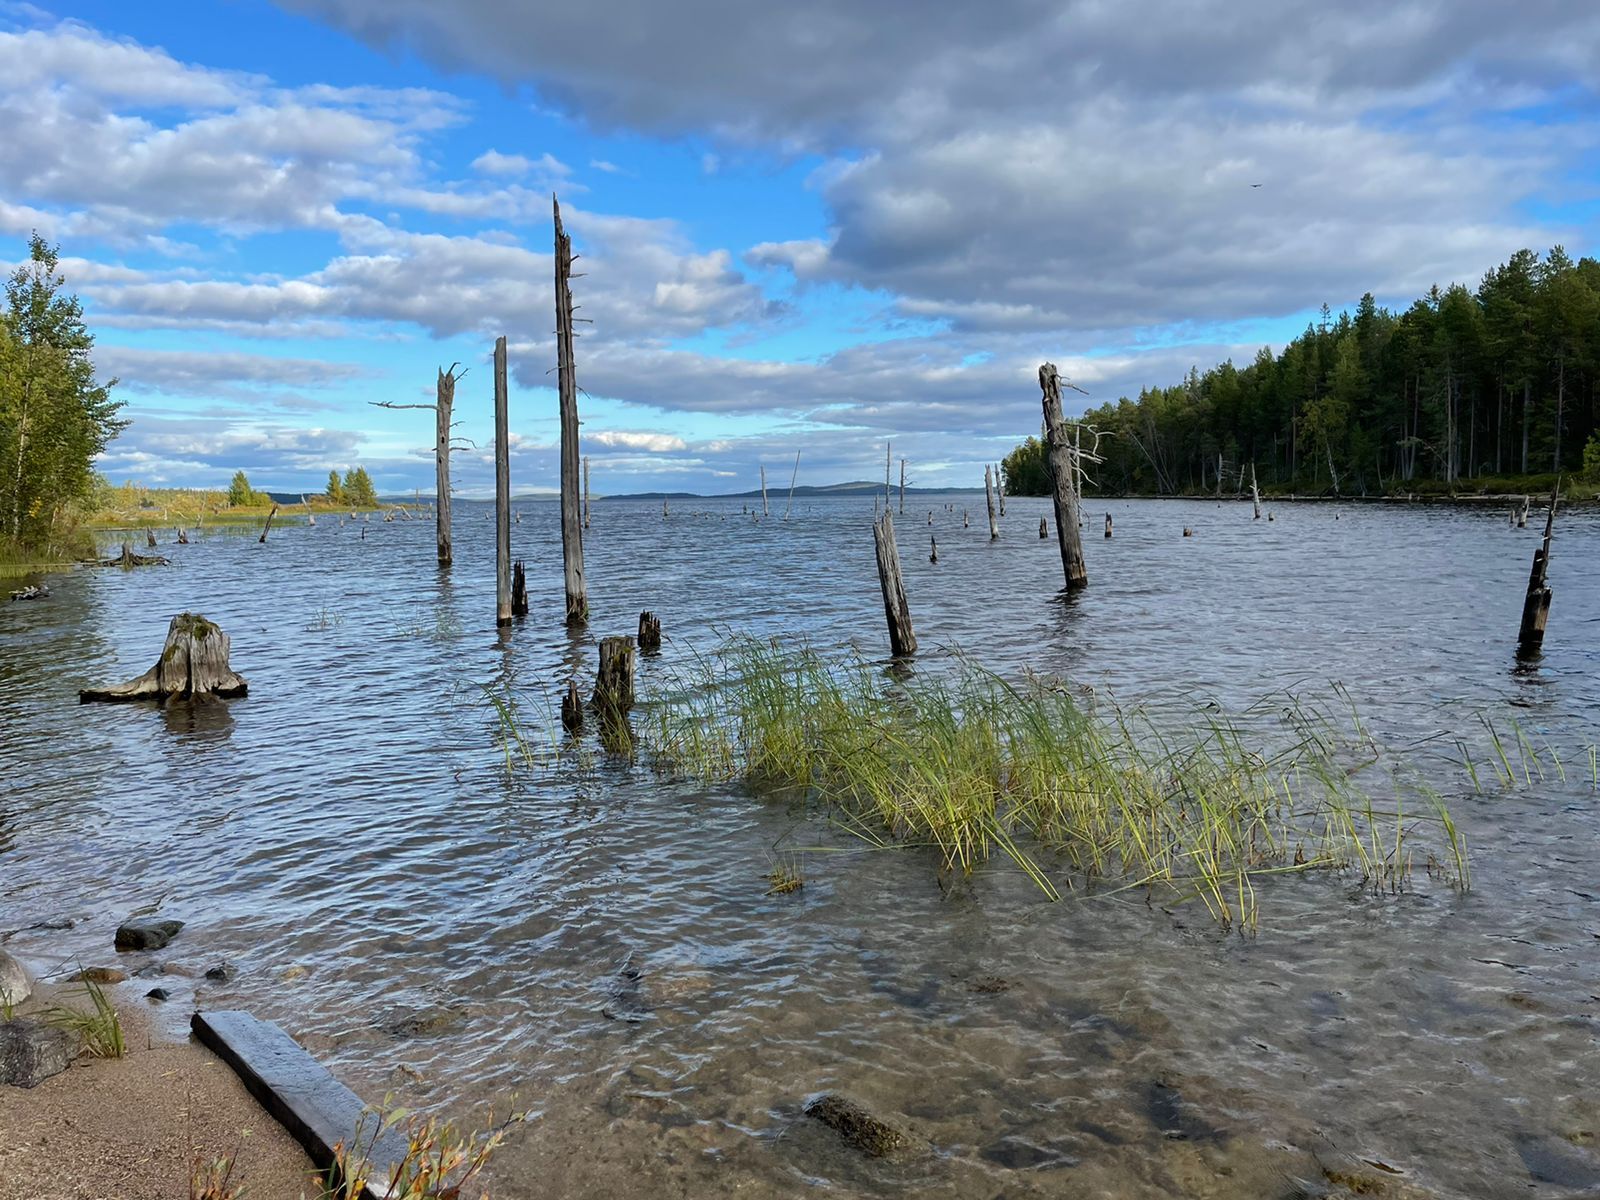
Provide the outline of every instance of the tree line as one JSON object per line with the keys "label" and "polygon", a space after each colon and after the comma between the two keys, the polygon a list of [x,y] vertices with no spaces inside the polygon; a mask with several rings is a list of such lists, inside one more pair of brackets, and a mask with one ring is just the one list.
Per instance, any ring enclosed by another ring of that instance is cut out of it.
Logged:
{"label": "tree line", "polygon": [[[1332,496],[1433,488],[1481,490],[1498,479],[1591,471],[1600,478],[1600,263],[1588,256],[1575,261],[1558,245],[1542,257],[1525,249],[1485,274],[1475,290],[1459,283],[1433,289],[1397,314],[1364,295],[1354,313],[1322,314],[1276,355],[1265,347],[1243,368],[1230,360],[1169,387],[1153,387],[1087,411],[1082,420],[1103,435],[1092,482],[1104,491],[1167,494],[1237,488],[1252,465],[1263,484]],[[1049,488],[1042,441],[1030,437],[1003,460],[1008,491],[1039,495]]]}

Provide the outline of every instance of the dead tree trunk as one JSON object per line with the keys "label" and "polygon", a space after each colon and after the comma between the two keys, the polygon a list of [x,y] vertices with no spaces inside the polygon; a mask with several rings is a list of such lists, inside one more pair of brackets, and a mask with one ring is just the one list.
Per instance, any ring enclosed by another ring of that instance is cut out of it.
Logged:
{"label": "dead tree trunk", "polygon": [[986,464],[985,471],[985,486],[988,521],[991,541],[999,538],[999,532],[996,517],[995,496],[991,476],[991,467]]}
{"label": "dead tree trunk", "polygon": [[578,491],[579,455],[579,419],[577,409],[573,326],[574,322],[570,280],[572,257],[571,242],[562,225],[558,201],[553,199],[555,238],[555,296],[557,323],[559,400],[561,436],[561,512],[566,601],[566,623],[570,626],[587,624],[588,608],[583,560],[582,527]]}
{"label": "dead tree trunk", "polygon": [[198,614],[183,613],[172,619],[161,656],[156,665],[133,681],[103,689],[85,689],[79,692],[80,703],[96,701],[129,701],[151,699],[163,702],[173,698],[191,698],[205,696],[239,696],[247,693],[246,681],[232,671],[229,662],[230,638],[219,627]]}
{"label": "dead tree trunk", "polygon": [[999,515],[1003,518],[1006,514],[1006,497],[1000,465],[996,463],[994,476],[998,501]]}
{"label": "dead tree trunk", "polygon": [[526,617],[528,610],[525,570],[523,561],[519,559],[513,563],[513,571],[511,609],[513,617]]}
{"label": "dead tree trunk", "polygon": [[1109,540],[1113,535],[1113,519],[1111,514],[1107,513],[1105,517],[1104,532],[1104,537]]}
{"label": "dead tree trunk", "polygon": [[568,687],[561,704],[561,718],[563,726],[569,731],[576,732],[583,727],[583,706],[575,679],[569,679]]}
{"label": "dead tree trunk", "polygon": [[662,637],[660,619],[647,609],[639,614],[638,647],[641,653],[654,653],[660,650]]}
{"label": "dead tree trunk", "polygon": [[1047,461],[1050,469],[1057,532],[1067,591],[1073,591],[1087,586],[1087,572],[1081,542],[1077,495],[1076,456],[1070,441],[1062,407],[1059,372],[1053,363],[1045,362],[1039,370],[1047,448]]}
{"label": "dead tree trunk", "polygon": [[258,540],[259,544],[266,544],[273,518],[278,510],[278,506],[274,504],[269,512]]}
{"label": "dead tree trunk", "polygon": [[507,369],[507,340],[501,335],[495,342],[493,362],[495,422],[496,542],[496,577],[497,625],[506,625],[512,621],[511,600],[509,433]]}
{"label": "dead tree trunk", "polygon": [[611,636],[601,639],[599,669],[591,702],[594,708],[604,716],[617,717],[625,715],[634,704],[635,646],[633,637]]}
{"label": "dead tree trunk", "polygon": [[764,464],[759,467],[760,473],[760,486],[763,518],[769,514],[768,496],[766,485]]}
{"label": "dead tree trunk", "polygon": [[930,534],[930,540],[931,546],[929,559],[930,563],[938,563],[938,555],[936,537]]}
{"label": "dead tree trunk", "polygon": [[899,508],[899,512],[903,517],[905,510],[906,486],[906,458],[901,458],[900,463]]}
{"label": "dead tree trunk", "polygon": [[147,548],[156,548],[157,544],[157,540],[152,528],[147,528],[146,534],[147,536]]}
{"label": "dead tree trunk", "polygon": [[876,556],[888,627],[892,654],[898,658],[916,653],[917,645],[903,581],[891,514],[886,511],[874,524]]}
{"label": "dead tree trunk", "polygon": [[1520,625],[1517,652],[1520,657],[1534,657],[1540,653],[1553,592],[1547,584],[1548,565],[1559,492],[1559,478],[1552,492],[1542,544],[1535,551]]}
{"label": "dead tree trunk", "polygon": [[453,560],[451,523],[450,459],[452,415],[456,377],[454,371],[456,364],[452,363],[450,370],[439,370],[436,385],[436,532],[437,560],[440,566],[450,566]]}
{"label": "dead tree trunk", "polygon": [[1254,464],[1251,463],[1251,485],[1253,505],[1254,520],[1260,520],[1262,513],[1260,495]]}
{"label": "dead tree trunk", "polygon": [[583,527],[587,530],[590,526],[591,515],[590,502],[590,472],[589,459],[586,455],[583,460]]}
{"label": "dead tree trunk", "polygon": [[797,479],[798,465],[800,458],[800,452],[797,450],[796,458],[792,475],[788,499],[784,516],[784,520],[788,521],[792,508],[792,503],[794,495],[795,483]]}

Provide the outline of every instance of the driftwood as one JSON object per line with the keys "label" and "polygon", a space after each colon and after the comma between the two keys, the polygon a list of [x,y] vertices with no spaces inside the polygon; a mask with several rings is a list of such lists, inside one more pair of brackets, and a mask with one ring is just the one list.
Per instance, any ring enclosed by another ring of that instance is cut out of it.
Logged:
{"label": "driftwood", "polygon": [[762,505],[762,515],[765,516],[769,515],[769,507],[764,464],[759,466],[760,476],[760,490]]}
{"label": "driftwood", "polygon": [[79,692],[80,702],[154,700],[164,702],[175,697],[236,696],[247,694],[246,680],[232,671],[229,662],[230,638],[219,627],[199,614],[182,613],[172,619],[162,653],[156,665],[134,680],[104,689],[85,689]]}
{"label": "driftwood", "polygon": [[153,549],[157,547],[157,540],[153,529],[147,528],[146,532],[147,544],[147,548]]}
{"label": "driftwood", "polygon": [[160,555],[139,555],[132,551],[130,542],[124,541],[119,556],[101,560],[101,565],[126,568],[155,565],[170,565],[170,560]]}
{"label": "driftwood", "polygon": [[998,503],[999,515],[1003,518],[1006,514],[1006,497],[1000,465],[996,464],[995,469],[995,480]]}
{"label": "driftwood", "polygon": [[558,203],[553,196],[555,243],[555,299],[557,330],[560,443],[561,524],[565,585],[566,625],[586,625],[589,610],[584,571],[582,536],[583,523],[579,497],[579,422],[575,375],[573,302],[570,287],[572,255],[571,242],[562,225]]}
{"label": "driftwood", "polygon": [[792,505],[794,494],[795,483],[797,479],[798,467],[801,452],[797,450],[796,457],[791,479],[791,485],[784,515],[784,521],[788,520],[792,509]]}
{"label": "driftwood", "polygon": [[904,586],[891,515],[887,509],[874,525],[876,556],[892,652],[897,657],[914,654],[917,648],[908,601]]}
{"label": "driftwood", "polygon": [[653,653],[660,651],[662,638],[660,619],[652,612],[647,610],[640,613],[638,635],[638,647],[641,653]]}
{"label": "driftwood", "polygon": [[50,593],[47,587],[36,585],[29,585],[10,593],[11,601],[44,599],[48,597]]}
{"label": "driftwood", "polygon": [[1526,593],[1518,640],[1518,657],[1533,657],[1540,653],[1553,593],[1547,582],[1549,560],[1559,489],[1559,478],[1551,496],[1542,543],[1535,551]]}

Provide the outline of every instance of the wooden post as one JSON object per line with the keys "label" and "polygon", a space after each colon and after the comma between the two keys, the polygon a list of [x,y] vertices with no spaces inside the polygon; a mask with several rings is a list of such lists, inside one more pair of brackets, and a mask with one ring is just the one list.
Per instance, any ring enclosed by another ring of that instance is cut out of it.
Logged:
{"label": "wooden post", "polygon": [[764,466],[764,464],[760,466],[760,486],[762,505],[762,513],[764,517],[769,515],[769,509]]}
{"label": "wooden post", "polygon": [[1254,516],[1253,520],[1259,520],[1262,515],[1260,496],[1254,465],[1252,461],[1251,468],[1251,484]]}
{"label": "wooden post", "polygon": [[1531,497],[1524,496],[1520,509],[1518,512],[1517,528],[1526,528],[1531,506]]}
{"label": "wooden post", "polygon": [[1068,434],[1061,401],[1059,372],[1053,363],[1045,362],[1039,370],[1047,448],[1047,461],[1050,468],[1057,533],[1067,590],[1072,591],[1087,586],[1087,571],[1082,548],[1077,494],[1076,455]]}
{"label": "wooden post", "polygon": [[1542,543],[1535,551],[1527,589],[1519,633],[1517,655],[1523,658],[1535,657],[1540,653],[1553,592],[1547,584],[1548,565],[1559,491],[1559,476],[1551,496]]}
{"label": "wooden post", "polygon": [[146,533],[147,537],[147,548],[155,548],[157,545],[157,540],[152,528],[147,527]]}
{"label": "wooden post", "polygon": [[591,515],[590,502],[590,460],[586,455],[583,460],[583,527],[587,530],[590,526]]}
{"label": "wooden post", "polygon": [[1113,535],[1113,521],[1111,513],[1105,514],[1104,537],[1109,540]]}
{"label": "wooden post", "polygon": [[583,723],[583,706],[575,679],[569,679],[568,688],[561,705],[561,718],[563,726],[569,731],[575,732],[581,730]]}
{"label": "wooden post", "polygon": [[267,542],[268,534],[273,519],[279,507],[274,503],[269,513],[264,524],[263,529],[258,539],[259,543],[264,544]]}
{"label": "wooden post", "polygon": [[496,575],[497,625],[506,625],[512,621],[511,602],[510,512],[509,431],[507,371],[507,340],[501,335],[495,342],[493,359],[495,428],[496,532]]}
{"label": "wooden post", "polygon": [[455,366],[453,362],[448,370],[439,370],[436,381],[436,537],[437,561],[440,566],[450,566],[452,562],[450,464],[452,413],[456,380]]}
{"label": "wooden post", "polygon": [[668,498],[663,497],[662,506],[662,513],[665,520],[669,515]]}
{"label": "wooden post", "polygon": [[642,611],[639,618],[638,647],[641,653],[654,653],[659,651],[661,646],[661,621],[650,610]]}
{"label": "wooden post", "polygon": [[900,461],[899,511],[900,515],[904,515],[905,509],[906,485],[906,459],[902,457]]}
{"label": "wooden post", "polygon": [[991,477],[991,467],[986,463],[985,472],[985,487],[987,511],[991,541],[998,539],[999,535],[996,517],[995,497]]}
{"label": "wooden post", "polygon": [[995,480],[998,499],[1000,517],[1006,516],[1005,491],[1000,465],[995,464]]}
{"label": "wooden post", "polygon": [[798,465],[800,458],[800,451],[797,450],[795,462],[791,480],[788,499],[784,516],[786,522],[789,518],[790,512],[794,495],[794,491],[798,470]]}
{"label": "wooden post", "polygon": [[930,535],[931,548],[929,561],[932,563],[938,563],[938,557],[936,537]]}
{"label": "wooden post", "polygon": [[558,372],[561,450],[560,454],[561,520],[566,600],[566,622],[569,626],[586,624],[588,613],[582,542],[582,520],[579,503],[579,420],[577,408],[574,353],[573,310],[570,282],[572,255],[570,238],[564,232],[557,199],[552,198],[555,236],[555,294],[558,346]]}
{"label": "wooden post", "polygon": [[886,510],[874,524],[874,530],[877,564],[883,596],[892,653],[897,657],[914,654],[917,648],[908,602],[903,582],[891,514]]}
{"label": "wooden post", "polygon": [[633,638],[625,636],[611,636],[601,639],[599,668],[591,703],[604,716],[620,716],[630,710],[634,703],[635,645]]}
{"label": "wooden post", "polygon": [[513,574],[511,608],[513,617],[525,617],[528,612],[528,606],[524,562],[520,559],[516,559],[513,565]]}

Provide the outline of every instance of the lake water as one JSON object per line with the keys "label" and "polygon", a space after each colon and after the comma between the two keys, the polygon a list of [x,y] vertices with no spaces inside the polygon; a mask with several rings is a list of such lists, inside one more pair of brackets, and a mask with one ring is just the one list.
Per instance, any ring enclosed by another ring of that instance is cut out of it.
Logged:
{"label": "lake water", "polygon": [[[1342,683],[1380,743],[1402,748],[1446,797],[1472,848],[1473,889],[1463,894],[1417,870],[1409,891],[1375,896],[1344,876],[1290,877],[1264,888],[1257,936],[1220,931],[1198,904],[1162,908],[1138,896],[1076,893],[1054,905],[1003,862],[945,889],[928,854],[869,849],[813,810],[723,787],[675,785],[595,751],[509,772],[490,691],[513,691],[529,721],[543,720],[573,672],[588,689],[600,635],[634,632],[641,608],[660,614],[669,642],[639,669],[644,693],[734,631],[886,655],[868,499],[811,499],[757,524],[733,501],[597,502],[585,543],[593,620],[581,638],[563,629],[557,507],[528,501],[512,540],[528,566],[532,615],[502,636],[494,628],[492,525],[485,504],[458,503],[454,570],[435,568],[432,522],[279,524],[263,546],[253,530],[204,530],[163,569],[84,571],[54,578],[49,600],[0,606],[0,938],[41,972],[111,964],[114,925],[149,907],[188,925],[158,961],[173,968],[163,1020],[180,1030],[192,1005],[245,1008],[281,1023],[362,1094],[465,1114],[512,1096],[537,1114],[496,1160],[497,1197],[791,1195],[804,1188],[868,1196],[1319,1196],[1368,1180],[1389,1196],[1553,1197],[1600,1193],[1600,877],[1590,759],[1600,702],[1600,513],[1561,514],[1550,573],[1555,596],[1543,661],[1519,671],[1512,652],[1529,561],[1543,522],[1512,530],[1504,512],[1397,505],[1272,504],[1276,520],[1252,522],[1248,503],[1096,501],[1085,512],[1090,589],[1064,604],[1056,542],[1036,536],[1046,501],[1011,498],[1000,541],[988,542],[981,496],[913,497],[897,526],[924,671],[942,671],[956,649],[1005,674],[1032,668],[1133,701],[1239,710],[1279,690],[1327,700]],[[206,709],[77,705],[78,687],[133,677],[154,662],[173,614],[199,610],[226,628],[249,698]],[[914,1132],[923,1149],[897,1160],[863,1160],[800,1111],[810,1095],[844,1091]],[[1544,778],[1473,789],[1453,741],[1487,754],[1484,718],[1540,748]],[[766,871],[798,854],[805,887],[769,896]],[[225,959],[235,976],[213,984],[202,973]],[[139,979],[118,1000],[144,1005]]]}

